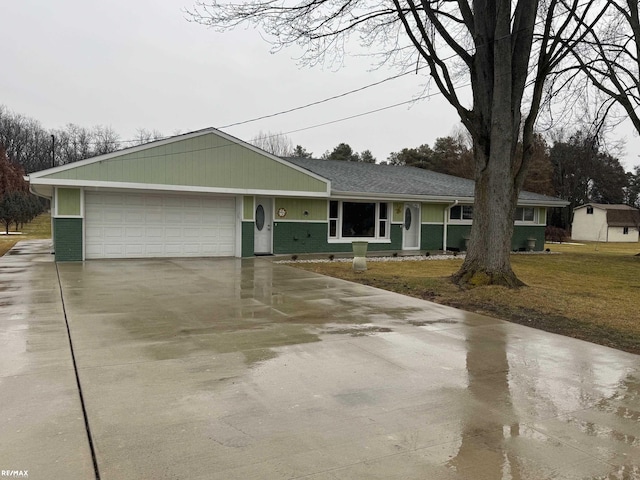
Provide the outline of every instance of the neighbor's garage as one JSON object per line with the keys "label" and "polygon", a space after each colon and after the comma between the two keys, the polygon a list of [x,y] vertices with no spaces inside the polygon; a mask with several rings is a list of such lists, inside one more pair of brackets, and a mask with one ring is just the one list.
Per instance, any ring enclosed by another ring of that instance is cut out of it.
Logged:
{"label": "neighbor's garage", "polygon": [[235,198],[198,195],[187,196],[183,195],[85,191],[85,255],[87,259],[112,258],[177,257],[198,257],[235,256],[235,221],[236,215]]}

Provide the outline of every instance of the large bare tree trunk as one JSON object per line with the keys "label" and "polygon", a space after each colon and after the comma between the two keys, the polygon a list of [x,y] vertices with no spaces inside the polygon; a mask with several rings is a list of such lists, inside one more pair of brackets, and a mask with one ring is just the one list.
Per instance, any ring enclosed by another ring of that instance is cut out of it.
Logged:
{"label": "large bare tree trunk", "polygon": [[[526,163],[516,161],[516,150],[520,132],[522,95],[527,74],[526,63],[522,64],[522,57],[529,58],[531,44],[528,40],[524,45],[511,33],[509,0],[475,0],[475,8],[495,9],[496,13],[476,27],[476,39],[482,46],[477,49],[471,73],[474,98],[474,111],[467,125],[474,139],[475,185],[474,216],[467,256],[461,268],[453,277],[458,283],[465,286],[498,285],[513,287],[524,285],[513,272],[510,261],[511,241],[514,226],[513,219]],[[535,8],[530,6],[527,14],[519,13],[529,17],[528,24],[533,23]]]}
{"label": "large bare tree trunk", "polygon": [[[497,149],[494,144],[486,169],[479,172],[476,178],[474,217],[468,251],[464,263],[454,277],[457,283],[469,286],[475,286],[492,284],[513,287],[524,285],[513,272],[510,261],[511,241],[513,230],[513,216],[517,201],[517,193],[514,183],[505,181],[510,168],[510,153],[504,149]],[[481,151],[475,155],[482,155]]]}
{"label": "large bare tree trunk", "polygon": [[[381,61],[413,67],[425,62],[435,86],[455,109],[474,140],[475,177],[476,185],[473,225],[467,258],[455,278],[459,284],[467,286],[493,284],[513,287],[522,285],[511,269],[510,260],[513,215],[534,144],[534,127],[544,95],[549,103],[568,80],[562,75],[572,75],[563,64],[570,50],[584,39],[585,34],[575,24],[591,26],[599,22],[611,0],[576,1],[554,0],[395,0],[385,2],[312,0],[286,3],[257,0],[232,4],[199,0],[200,10],[190,13],[195,22],[226,30],[245,23],[265,28],[277,48],[297,44],[306,47],[303,57],[306,64],[315,65],[328,58],[341,61],[351,33],[358,33],[368,52],[378,44]],[[468,73],[474,100],[471,108],[461,99],[457,80]],[[552,71],[565,72],[546,90],[545,81]],[[522,142],[522,157],[516,154],[519,138]]]}

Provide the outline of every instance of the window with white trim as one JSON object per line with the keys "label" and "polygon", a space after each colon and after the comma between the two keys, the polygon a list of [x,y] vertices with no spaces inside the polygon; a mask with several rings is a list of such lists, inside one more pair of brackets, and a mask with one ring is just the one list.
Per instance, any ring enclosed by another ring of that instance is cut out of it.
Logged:
{"label": "window with white trim", "polygon": [[514,221],[519,222],[527,222],[531,223],[535,222],[535,208],[531,207],[517,207],[514,214]]}
{"label": "window with white trim", "polygon": [[467,221],[471,221],[473,218],[473,205],[457,205],[450,208],[450,220]]}
{"label": "window with white trim", "polygon": [[354,202],[333,200],[329,202],[329,239],[353,239],[357,238],[372,239],[389,239],[389,205],[384,202]]}

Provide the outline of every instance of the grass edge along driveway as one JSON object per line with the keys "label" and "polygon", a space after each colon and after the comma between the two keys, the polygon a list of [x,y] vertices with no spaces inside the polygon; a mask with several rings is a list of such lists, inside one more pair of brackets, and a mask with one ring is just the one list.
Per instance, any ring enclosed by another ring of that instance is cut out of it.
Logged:
{"label": "grass edge along driveway", "polygon": [[[454,258],[440,261],[369,262],[367,272],[354,273],[350,263],[335,262],[314,264],[295,263],[291,265],[320,273],[365,284],[474,312],[481,313],[528,326],[581,339],[640,355],[640,255],[640,243],[609,244],[587,243],[579,244],[546,245],[553,254],[527,255],[512,255],[512,264],[516,274],[529,286],[514,290],[498,287],[482,287],[464,291],[451,283],[448,277],[458,269],[463,260]],[[4,255],[19,240],[51,238],[51,222],[49,213],[44,213],[24,226],[21,235],[0,236],[0,256]]]}
{"label": "grass edge along driveway", "polygon": [[640,243],[609,244],[588,243],[577,244],[545,245],[551,250],[551,254],[512,255],[512,266],[518,277],[528,285],[515,290],[494,286],[463,290],[452,283],[449,278],[459,267],[463,260],[453,257],[449,260],[390,262],[368,262],[368,271],[355,273],[349,263],[291,263],[295,267],[416,297],[473,312],[484,314],[513,322],[611,347],[640,355],[640,255]]}

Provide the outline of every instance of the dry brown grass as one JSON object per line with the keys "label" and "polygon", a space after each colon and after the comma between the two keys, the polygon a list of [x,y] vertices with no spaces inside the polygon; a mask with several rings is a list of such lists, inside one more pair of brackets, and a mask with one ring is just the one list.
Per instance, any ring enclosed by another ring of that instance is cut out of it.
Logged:
{"label": "dry brown grass", "polygon": [[[0,257],[8,251],[20,240],[41,239],[51,239],[51,218],[49,213],[45,212],[37,217],[29,223],[24,225],[20,235],[0,235]],[[13,226],[10,231],[14,230]]]}
{"label": "dry brown grass", "polygon": [[547,245],[552,254],[528,255],[512,255],[513,270],[528,286],[514,290],[501,287],[483,287],[462,291],[447,278],[459,268],[461,260],[391,262],[369,263],[367,272],[354,273],[349,263],[295,264],[302,268],[337,277],[362,283],[468,310],[583,339],[640,354],[640,255],[640,243],[621,244]]}

